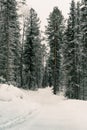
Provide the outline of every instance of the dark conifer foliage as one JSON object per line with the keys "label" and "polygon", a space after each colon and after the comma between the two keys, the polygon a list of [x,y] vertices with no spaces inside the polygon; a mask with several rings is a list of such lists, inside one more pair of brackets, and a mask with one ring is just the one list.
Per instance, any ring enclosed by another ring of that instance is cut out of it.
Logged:
{"label": "dark conifer foliage", "polygon": [[72,0],[71,5],[69,17],[66,30],[65,32],[64,41],[64,58],[65,56],[64,64],[65,78],[66,94],[69,98],[82,99],[84,100],[87,99],[87,66],[87,53],[86,48],[87,38],[86,34],[87,35],[87,2],[84,0],[80,3],[78,1],[77,6],[76,8],[74,0]]}
{"label": "dark conifer foliage", "polygon": [[0,42],[0,54],[1,56],[0,61],[1,59],[0,64],[0,76],[2,76],[6,81],[7,82],[19,82],[19,65],[20,57],[19,53],[20,49],[19,30],[19,24],[18,19],[17,10],[16,8],[17,4],[15,0],[3,0],[3,1],[1,0],[0,3],[0,35],[1,33]]}
{"label": "dark conifer foliage", "polygon": [[40,85],[42,81],[42,75],[41,77],[42,69],[42,51],[43,53],[42,48],[40,36],[40,32],[39,27],[40,21],[37,15],[37,14],[33,8],[32,9],[31,7],[28,21],[26,33],[26,37],[24,49],[24,62],[25,78],[25,86],[26,86],[30,89],[35,89],[39,87],[40,87]]}
{"label": "dark conifer foliage", "polygon": [[44,73],[42,83],[42,87],[44,88],[48,86],[50,86],[49,83],[49,74],[48,76],[49,72],[48,69],[49,71],[48,66],[49,65],[46,65],[44,71]]}
{"label": "dark conifer foliage", "polygon": [[82,58],[81,63],[81,71],[82,69],[81,77],[80,92],[80,98],[84,100],[87,99],[87,1],[85,0],[83,0],[81,4],[81,8],[80,6],[81,12],[80,24],[81,28],[81,41],[82,49],[81,47],[82,53],[81,51],[82,57],[81,60]]}
{"label": "dark conifer foliage", "polygon": [[66,59],[65,63],[66,61],[66,69],[67,83],[66,81],[67,86],[66,91],[66,95],[70,98],[75,98],[76,95],[75,94],[77,85],[76,82],[76,61],[75,52],[76,54],[75,49],[76,49],[75,46],[76,48],[75,43],[75,20],[76,14],[75,10],[76,12],[75,8],[76,10],[75,6],[75,2],[72,0],[70,11],[69,17],[67,25],[66,34],[66,47],[65,51],[66,50],[65,54],[66,56],[65,61]]}
{"label": "dark conifer foliage", "polygon": [[54,7],[53,11],[54,12],[50,13],[48,21],[48,25],[46,31],[47,36],[48,34],[48,41],[50,48],[50,54],[48,64],[49,68],[50,86],[53,86],[53,93],[55,94],[59,91],[60,83],[60,74],[61,58],[61,50],[60,52],[61,48],[62,40],[63,24],[63,17],[60,11],[57,7]]}

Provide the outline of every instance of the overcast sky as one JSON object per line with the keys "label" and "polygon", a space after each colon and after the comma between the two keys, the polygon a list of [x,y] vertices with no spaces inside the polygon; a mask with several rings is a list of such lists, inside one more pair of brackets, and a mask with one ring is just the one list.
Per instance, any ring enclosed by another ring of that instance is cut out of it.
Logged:
{"label": "overcast sky", "polygon": [[[52,12],[53,8],[53,7],[58,6],[58,7],[62,12],[62,13],[66,19],[68,16],[70,6],[71,0],[26,0],[29,7],[30,9],[31,7],[34,8],[38,15],[41,21],[41,25],[43,29],[44,25],[46,25],[47,21],[46,19],[48,18],[50,12]],[[81,0],[75,0],[76,2]]]}

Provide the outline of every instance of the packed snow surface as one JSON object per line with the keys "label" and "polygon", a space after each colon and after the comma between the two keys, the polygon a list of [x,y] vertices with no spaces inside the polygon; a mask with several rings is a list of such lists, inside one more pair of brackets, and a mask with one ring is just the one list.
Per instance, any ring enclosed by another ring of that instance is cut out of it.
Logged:
{"label": "packed snow surface", "polygon": [[12,86],[13,85],[7,85],[3,84],[5,85],[0,85],[0,130],[87,130],[87,101],[73,100],[69,100],[63,97],[63,94],[57,95],[53,95],[52,92],[51,88],[40,89],[37,91],[25,91]]}

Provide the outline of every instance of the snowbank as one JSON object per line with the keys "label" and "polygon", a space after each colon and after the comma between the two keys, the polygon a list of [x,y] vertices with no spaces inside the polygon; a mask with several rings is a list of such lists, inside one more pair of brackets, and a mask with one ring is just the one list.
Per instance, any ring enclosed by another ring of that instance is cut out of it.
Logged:
{"label": "snowbank", "polygon": [[17,98],[22,99],[24,97],[24,93],[19,89],[18,88],[13,86],[14,85],[0,84],[0,101],[11,101],[17,99]]}
{"label": "snowbank", "polygon": [[11,85],[4,84],[0,84],[0,130],[4,130],[13,126],[15,126],[15,124],[19,124],[23,122],[33,115],[33,113],[34,113],[38,112],[39,108],[39,105],[31,101],[32,100],[28,98],[30,97],[22,90],[18,88]]}

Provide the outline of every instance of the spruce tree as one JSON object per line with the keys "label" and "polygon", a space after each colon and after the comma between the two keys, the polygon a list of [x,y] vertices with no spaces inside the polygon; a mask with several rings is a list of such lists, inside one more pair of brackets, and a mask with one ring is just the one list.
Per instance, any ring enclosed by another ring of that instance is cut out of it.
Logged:
{"label": "spruce tree", "polygon": [[65,44],[65,67],[66,71],[65,69],[66,73],[66,95],[70,98],[77,98],[76,91],[77,93],[77,86],[78,88],[77,83],[77,70],[76,66],[77,68],[76,61],[76,50],[75,35],[75,29],[76,15],[76,11],[75,4],[74,0],[72,0],[71,5],[69,17],[67,25],[67,28],[65,33],[66,37]]}
{"label": "spruce tree", "polygon": [[28,21],[26,33],[26,38],[24,48],[24,63],[25,79],[25,86],[30,89],[35,89],[39,87],[39,82],[40,82],[39,78],[41,78],[40,74],[38,73],[41,73],[41,62],[42,58],[41,51],[41,47],[40,32],[39,27],[40,21],[37,15],[37,14],[33,8],[32,9],[31,7]]}
{"label": "spruce tree", "polygon": [[81,4],[81,8],[80,6],[81,12],[81,20],[80,18],[81,24],[80,22],[81,30],[81,39],[82,53],[81,68],[82,73],[81,77],[81,81],[80,94],[80,98],[84,100],[87,99],[87,0],[83,0]]}
{"label": "spruce tree", "polygon": [[[1,81],[3,79],[6,80],[6,55],[8,54],[6,53],[6,44],[5,44],[5,31],[4,30],[5,30],[4,27],[6,25],[4,24],[4,4],[3,3],[4,1],[3,0],[2,1],[0,1],[0,78],[1,78]],[[1,82],[2,82],[2,81]]]}
{"label": "spruce tree", "polygon": [[51,12],[53,13],[50,13],[48,21],[48,25],[46,31],[47,36],[49,45],[50,47],[50,54],[48,64],[49,70],[49,74],[50,86],[53,86],[53,93],[56,94],[57,94],[58,90],[59,92],[60,82],[60,74],[61,58],[61,50],[60,52],[61,48],[62,40],[63,24],[63,18],[62,14],[58,8],[59,7],[54,7],[53,11]]}
{"label": "spruce tree", "polygon": [[80,90],[82,79],[81,77],[82,73],[81,67],[82,57],[82,52],[81,37],[81,23],[80,18],[81,20],[80,14],[81,16],[80,9],[80,4],[81,3],[77,2],[76,12],[76,16],[75,29],[75,41],[74,39],[75,43],[75,56],[76,70],[76,85],[77,87],[75,91],[76,91],[76,98],[78,98],[79,100],[80,96]]}
{"label": "spruce tree", "polygon": [[20,16],[21,14],[20,21],[22,22],[21,25],[21,52],[20,65],[20,86],[23,87],[24,83],[24,74],[23,61],[24,45],[25,41],[25,39],[26,27],[26,23],[27,19],[25,14],[23,10],[21,10],[25,7],[26,3],[26,0],[20,0],[22,1],[18,3],[20,7],[21,11],[19,12],[21,12]]}
{"label": "spruce tree", "polygon": [[[1,10],[0,11],[1,11],[0,16],[1,14],[0,19],[1,19],[0,26],[1,30],[2,36],[0,38],[0,48],[1,46],[0,51],[1,49],[0,54],[1,56],[2,54],[1,59],[2,61],[0,63],[0,67],[1,67],[0,71],[0,76],[3,76],[6,80],[6,82],[18,82],[19,74],[19,58],[20,60],[19,52],[20,48],[19,35],[19,25],[17,13],[17,7],[16,9],[17,4],[15,0],[2,0],[4,1],[0,1]],[[3,69],[3,74],[1,71],[2,71],[1,69]]]}

